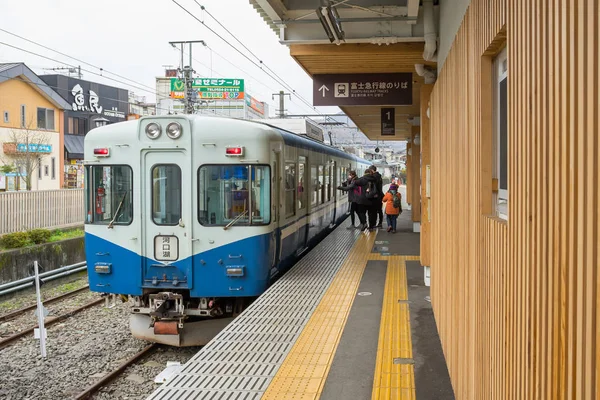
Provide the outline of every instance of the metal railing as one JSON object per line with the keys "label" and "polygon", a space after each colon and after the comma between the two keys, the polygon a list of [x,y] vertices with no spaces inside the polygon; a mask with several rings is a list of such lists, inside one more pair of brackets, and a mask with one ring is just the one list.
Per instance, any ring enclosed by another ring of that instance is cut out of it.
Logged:
{"label": "metal railing", "polygon": [[[50,281],[64,276],[83,271],[87,269],[87,264],[85,261],[52,270],[44,273],[39,274],[40,279],[44,282]],[[0,296],[1,296],[31,287],[34,284],[35,276],[31,276],[19,280],[0,285]]]}
{"label": "metal railing", "polygon": [[14,232],[40,228],[52,229],[84,224],[84,189],[62,189],[56,190],[0,193],[0,235]]}

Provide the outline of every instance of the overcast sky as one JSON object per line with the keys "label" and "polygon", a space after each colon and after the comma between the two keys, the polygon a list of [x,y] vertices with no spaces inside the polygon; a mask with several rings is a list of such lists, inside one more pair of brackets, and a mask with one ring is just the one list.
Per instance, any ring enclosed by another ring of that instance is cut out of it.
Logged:
{"label": "overcast sky", "polygon": [[[271,94],[284,88],[180,8],[171,0],[22,0],[16,1],[0,0],[0,28],[40,43],[69,55],[154,88],[156,76],[164,75],[164,65],[178,66],[180,53],[169,45],[168,41],[205,40],[212,49],[212,68],[214,77],[245,78],[247,92],[262,101],[267,101],[273,110],[278,107]],[[312,104],[312,80],[289,55],[289,48],[278,43],[278,38],[246,0],[197,0],[216,18],[299,94]],[[61,61],[56,63],[0,44],[0,62],[24,62],[37,73],[54,73],[43,69],[81,63],[0,31],[0,41]],[[192,0],[177,0],[184,7],[251,58],[255,59]],[[211,52],[199,44],[193,48],[194,68],[201,76],[211,76]],[[84,79],[126,88],[147,97],[148,101],[154,101],[154,90],[146,88],[138,89],[83,71]],[[311,108],[303,103],[298,97],[292,96],[292,103],[286,106],[290,113],[311,113]],[[334,113],[340,110],[336,107],[320,107],[321,112]],[[83,68],[99,74],[98,69],[83,64]]]}

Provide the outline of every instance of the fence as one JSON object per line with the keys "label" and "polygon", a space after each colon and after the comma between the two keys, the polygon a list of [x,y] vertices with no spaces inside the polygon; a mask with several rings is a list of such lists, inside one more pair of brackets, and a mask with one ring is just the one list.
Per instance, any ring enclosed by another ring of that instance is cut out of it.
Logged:
{"label": "fence", "polygon": [[62,189],[58,190],[0,193],[0,235],[13,232],[38,228],[59,228],[84,223],[84,189]]}

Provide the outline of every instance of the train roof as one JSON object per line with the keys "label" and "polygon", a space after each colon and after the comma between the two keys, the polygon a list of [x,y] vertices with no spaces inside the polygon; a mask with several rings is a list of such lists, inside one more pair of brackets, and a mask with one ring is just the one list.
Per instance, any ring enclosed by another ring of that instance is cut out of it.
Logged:
{"label": "train roof", "polygon": [[[196,120],[219,120],[258,126],[262,128],[268,127],[277,133],[280,134],[286,144],[296,147],[321,152],[333,156],[349,159],[366,164],[370,164],[370,161],[360,158],[353,154],[347,153],[337,148],[333,147],[312,139],[275,126],[263,121],[207,115],[195,115],[177,114],[177,118],[186,117]],[[116,124],[112,124],[93,129],[86,135],[85,139],[101,139],[103,142],[108,141],[118,141],[123,139],[124,134],[127,135],[128,129],[115,129],[116,127],[121,128],[125,128],[139,123],[141,119],[137,120],[125,121]],[[168,119],[172,115],[166,115],[162,116],[151,116],[143,117],[142,119]],[[131,135],[137,135],[137,128],[131,130]]]}

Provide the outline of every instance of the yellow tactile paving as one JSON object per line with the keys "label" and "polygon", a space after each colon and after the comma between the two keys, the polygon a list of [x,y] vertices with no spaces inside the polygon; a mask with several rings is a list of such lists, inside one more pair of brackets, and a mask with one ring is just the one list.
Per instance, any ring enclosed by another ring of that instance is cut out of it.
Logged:
{"label": "yellow tactile paving", "polygon": [[[411,260],[419,260],[419,256],[384,256],[372,254],[370,259],[388,259],[388,264],[378,345],[378,349],[372,395],[372,400],[381,399],[394,399],[403,400],[416,399],[414,376],[414,367],[412,363],[412,347],[409,308],[408,303],[403,303],[407,298],[406,261]],[[395,364],[394,360],[400,362]]]}
{"label": "yellow tactile paving", "polygon": [[369,234],[359,238],[313,314],[265,393],[261,399],[314,400],[320,397],[331,365],[367,262],[371,260],[387,260],[388,264],[378,344],[378,349],[372,395],[372,400],[381,399],[411,400],[416,398],[414,378],[414,367],[412,363],[412,345],[409,310],[408,303],[402,302],[407,300],[406,261],[418,261],[420,256],[400,256],[371,253],[376,234]]}
{"label": "yellow tactile paving", "polygon": [[372,233],[360,237],[346,259],[293,347],[263,396],[262,399],[293,400],[318,399],[321,393],[338,345],[367,262],[370,256],[376,234]]}

